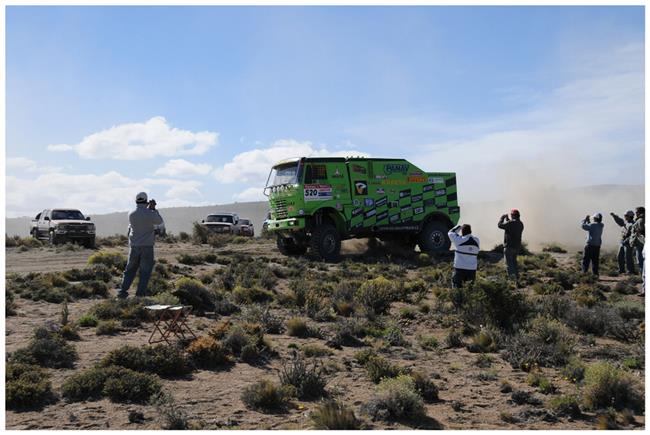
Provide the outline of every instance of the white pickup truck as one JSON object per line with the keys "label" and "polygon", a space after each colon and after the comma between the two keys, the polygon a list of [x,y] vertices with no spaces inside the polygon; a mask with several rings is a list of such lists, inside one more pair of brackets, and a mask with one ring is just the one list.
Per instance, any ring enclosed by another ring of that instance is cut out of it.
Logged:
{"label": "white pickup truck", "polygon": [[53,245],[70,241],[81,241],[86,248],[93,248],[95,245],[95,227],[94,223],[90,222],[90,217],[85,217],[79,210],[73,209],[45,209],[40,213],[31,221],[30,234],[35,238],[42,240],[47,240]]}

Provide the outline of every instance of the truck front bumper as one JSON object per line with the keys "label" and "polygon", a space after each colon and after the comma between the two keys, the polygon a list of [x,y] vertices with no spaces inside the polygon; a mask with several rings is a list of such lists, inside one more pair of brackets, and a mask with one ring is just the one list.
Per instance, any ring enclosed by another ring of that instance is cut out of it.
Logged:
{"label": "truck front bumper", "polygon": [[287,219],[273,220],[269,220],[267,230],[271,232],[298,231],[305,228],[305,218],[289,218]]}

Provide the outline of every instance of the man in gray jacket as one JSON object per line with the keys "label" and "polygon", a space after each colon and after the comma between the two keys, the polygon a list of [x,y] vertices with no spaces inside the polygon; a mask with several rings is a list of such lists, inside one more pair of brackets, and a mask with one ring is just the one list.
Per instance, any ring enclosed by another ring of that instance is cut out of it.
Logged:
{"label": "man in gray jacket", "polygon": [[118,294],[118,298],[126,298],[128,295],[128,291],[135,277],[136,273],[139,268],[139,280],[136,293],[136,297],[144,297],[154,264],[154,236],[155,226],[163,223],[163,219],[155,208],[156,202],[153,200],[149,201],[146,192],[139,192],[136,197],[136,210],[129,214],[129,256],[127,265],[125,269],[121,286]]}
{"label": "man in gray jacket", "polygon": [[599,259],[600,249],[602,242],[602,236],[604,225],[602,222],[602,213],[594,213],[593,218],[594,222],[590,222],[590,218],[588,214],[581,223],[582,229],[588,232],[582,262],[582,270],[585,274],[588,270],[591,262],[593,274],[597,276],[599,275]]}

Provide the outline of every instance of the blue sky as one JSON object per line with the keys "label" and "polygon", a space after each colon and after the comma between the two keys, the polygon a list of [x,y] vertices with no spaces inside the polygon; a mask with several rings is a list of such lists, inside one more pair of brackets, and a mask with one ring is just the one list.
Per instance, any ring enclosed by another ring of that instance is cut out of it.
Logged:
{"label": "blue sky", "polygon": [[642,184],[644,179],[644,14],[643,7],[10,7],[6,11],[7,120],[6,127],[7,186],[7,216],[29,215],[46,206],[76,206],[92,214],[129,209],[136,191],[147,190],[163,206],[211,204],[258,199],[272,160],[296,154],[361,154],[409,158],[427,171],[458,171],[461,201],[489,200],[513,195],[523,179],[559,185]]}

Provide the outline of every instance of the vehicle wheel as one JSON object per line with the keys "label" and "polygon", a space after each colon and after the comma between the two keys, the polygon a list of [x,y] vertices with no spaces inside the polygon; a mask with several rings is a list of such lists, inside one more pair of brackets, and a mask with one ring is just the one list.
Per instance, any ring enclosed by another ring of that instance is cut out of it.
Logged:
{"label": "vehicle wheel", "polygon": [[36,229],[32,229],[30,232],[31,237],[37,239],[38,239],[37,232],[37,230]]}
{"label": "vehicle wheel", "polygon": [[95,238],[89,238],[84,241],[84,247],[88,249],[94,249],[95,247]]}
{"label": "vehicle wheel", "polygon": [[282,254],[287,256],[298,255],[304,255],[307,249],[307,247],[303,245],[299,245],[295,243],[293,239],[289,238],[284,238],[278,235],[277,240],[277,246],[279,250]]}
{"label": "vehicle wheel", "polygon": [[333,262],[337,260],[340,254],[341,240],[339,233],[333,225],[327,224],[323,224],[312,231],[310,243],[311,247],[311,251],[314,256],[327,262]]}
{"label": "vehicle wheel", "polygon": [[402,240],[390,240],[386,242],[386,246],[390,251],[399,252],[410,252],[414,251],[416,244],[417,243],[409,238]]}
{"label": "vehicle wheel", "polygon": [[59,243],[59,239],[54,232],[55,231],[50,231],[49,236],[49,242],[51,245],[55,245]]}
{"label": "vehicle wheel", "polygon": [[428,222],[418,236],[418,244],[422,252],[431,253],[436,253],[445,252],[449,250],[451,243],[449,237],[447,236],[448,228],[444,223],[437,221]]}

